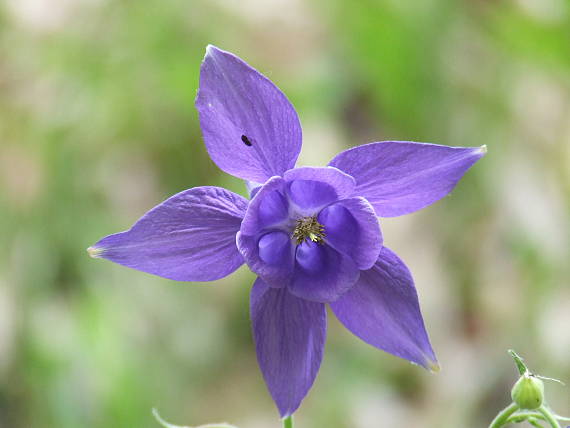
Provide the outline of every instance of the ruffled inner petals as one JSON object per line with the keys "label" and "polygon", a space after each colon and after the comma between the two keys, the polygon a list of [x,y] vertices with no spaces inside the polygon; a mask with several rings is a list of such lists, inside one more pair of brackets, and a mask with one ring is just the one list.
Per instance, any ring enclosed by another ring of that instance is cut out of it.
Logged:
{"label": "ruffled inner petals", "polygon": [[325,239],[326,243],[345,255],[351,257],[360,270],[370,269],[376,261],[382,247],[382,237],[378,219],[371,205],[364,198],[356,197],[339,201],[324,208],[318,215],[318,220],[324,227]]}
{"label": "ruffled inner petals", "polygon": [[296,180],[288,184],[288,196],[298,207],[309,210],[318,208],[326,205],[336,200],[337,198],[337,194],[332,186],[326,183],[310,180]]}
{"label": "ruffled inner petals", "polygon": [[287,200],[279,190],[271,190],[261,201],[258,208],[259,226],[261,228],[277,224],[284,221],[288,218],[288,204]]}
{"label": "ruffled inner petals", "polygon": [[359,276],[359,270],[351,258],[341,254],[329,246],[315,243],[311,241],[307,241],[297,247],[295,259],[296,263],[292,281],[289,286],[289,291],[295,295],[304,299],[320,302],[331,302],[337,299],[355,283]]}
{"label": "ruffled inner petals", "polygon": [[261,237],[258,242],[259,257],[260,257],[262,261],[271,265],[277,265],[288,259],[291,254],[291,248],[292,244],[291,239],[286,233],[279,231],[274,231],[266,234]]}
{"label": "ruffled inner petals", "polygon": [[317,244],[311,241],[305,241],[297,247],[296,254],[296,258],[297,266],[308,274],[311,275],[315,275],[322,271],[327,262],[327,256],[322,245]]}
{"label": "ruffled inner petals", "polygon": [[339,199],[345,198],[352,195],[355,187],[355,182],[352,177],[336,168],[330,167],[301,167],[287,171],[284,175],[284,179],[287,183],[287,193],[289,198],[302,214],[313,214],[327,205]]}

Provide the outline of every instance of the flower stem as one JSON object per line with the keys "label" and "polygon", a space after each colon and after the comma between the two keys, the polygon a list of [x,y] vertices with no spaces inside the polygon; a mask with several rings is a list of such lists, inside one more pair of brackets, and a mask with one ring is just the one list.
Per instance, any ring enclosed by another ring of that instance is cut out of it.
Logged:
{"label": "flower stem", "polygon": [[283,419],[283,428],[293,428],[293,416],[291,415]]}
{"label": "flower stem", "polygon": [[537,419],[533,418],[529,418],[527,421],[533,426],[539,428],[544,428],[540,422]]}
{"label": "flower stem", "polygon": [[511,404],[500,412],[495,418],[490,425],[489,428],[498,428],[504,426],[511,415],[516,412],[520,408],[515,403],[511,403]]}
{"label": "flower stem", "polygon": [[519,423],[523,422],[527,420],[529,421],[532,419],[536,419],[543,420],[545,419],[543,415],[537,412],[523,411],[522,412],[518,412],[512,415],[507,419],[506,423]]}
{"label": "flower stem", "polygon": [[546,406],[542,405],[538,410],[544,417],[547,422],[549,423],[552,428],[560,428],[560,426],[555,417],[551,412]]}

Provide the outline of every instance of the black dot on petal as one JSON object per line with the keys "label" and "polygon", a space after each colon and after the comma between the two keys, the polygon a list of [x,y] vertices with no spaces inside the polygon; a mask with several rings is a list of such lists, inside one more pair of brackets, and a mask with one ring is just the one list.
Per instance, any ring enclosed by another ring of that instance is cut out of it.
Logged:
{"label": "black dot on petal", "polygon": [[242,142],[247,146],[252,146],[252,142],[250,141],[246,135],[242,135],[241,138]]}

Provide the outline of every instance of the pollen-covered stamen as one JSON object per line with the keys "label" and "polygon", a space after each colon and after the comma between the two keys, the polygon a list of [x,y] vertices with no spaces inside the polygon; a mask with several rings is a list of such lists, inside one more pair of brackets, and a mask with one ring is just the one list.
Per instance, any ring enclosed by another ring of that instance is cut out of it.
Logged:
{"label": "pollen-covered stamen", "polygon": [[325,238],[324,226],[319,223],[315,217],[304,217],[296,220],[296,224],[292,236],[295,240],[297,245],[299,245],[308,239],[316,243],[322,243],[324,236]]}

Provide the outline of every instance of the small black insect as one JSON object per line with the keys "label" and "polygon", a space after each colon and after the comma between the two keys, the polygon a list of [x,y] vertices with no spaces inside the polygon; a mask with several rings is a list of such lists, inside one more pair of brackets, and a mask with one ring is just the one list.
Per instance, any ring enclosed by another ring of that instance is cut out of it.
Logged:
{"label": "small black insect", "polygon": [[242,142],[247,146],[252,146],[252,142],[250,141],[246,135],[242,135],[241,138]]}

